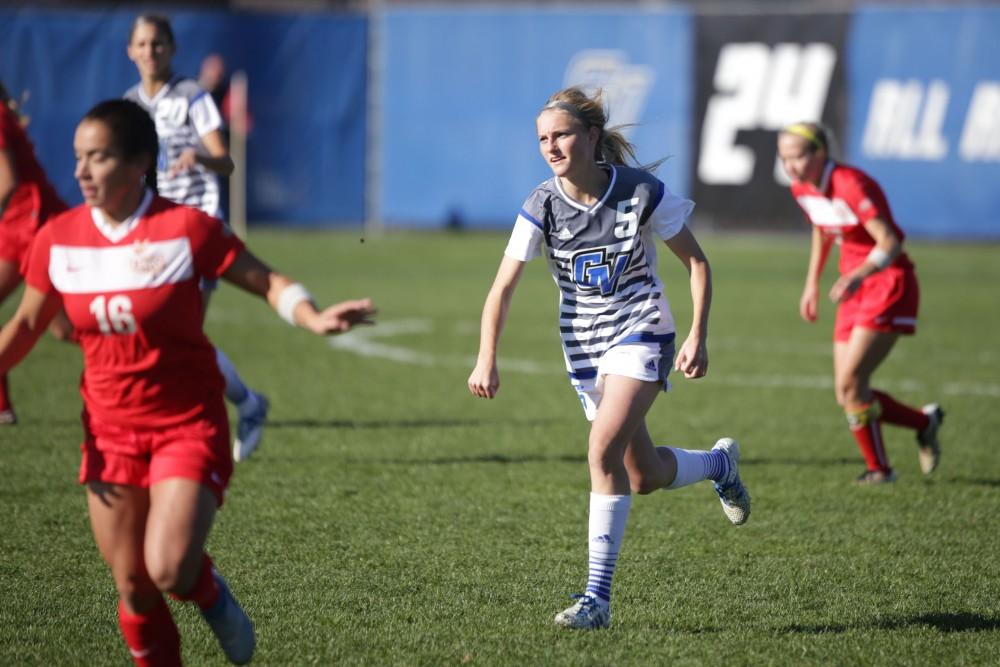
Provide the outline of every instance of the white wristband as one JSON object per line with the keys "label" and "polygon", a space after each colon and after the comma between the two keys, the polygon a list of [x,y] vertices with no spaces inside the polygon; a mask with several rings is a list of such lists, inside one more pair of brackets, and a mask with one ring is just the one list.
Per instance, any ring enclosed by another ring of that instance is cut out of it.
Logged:
{"label": "white wristband", "polygon": [[879,270],[886,268],[891,263],[891,259],[889,253],[877,247],[874,247],[867,256],[867,261],[874,265]]}
{"label": "white wristband", "polygon": [[279,295],[276,309],[279,315],[286,321],[293,326],[297,326],[294,316],[294,312],[298,304],[304,301],[312,301],[312,297],[302,284],[298,283],[293,283],[282,290]]}

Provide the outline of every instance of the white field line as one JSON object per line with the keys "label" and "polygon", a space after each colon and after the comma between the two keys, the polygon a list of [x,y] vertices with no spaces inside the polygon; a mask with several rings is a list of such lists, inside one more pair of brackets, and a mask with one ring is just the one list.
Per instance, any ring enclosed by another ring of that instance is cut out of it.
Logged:
{"label": "white field line", "polygon": [[[328,341],[331,347],[363,356],[377,358],[425,367],[460,367],[472,369],[477,359],[473,355],[435,354],[418,351],[403,346],[383,343],[379,339],[416,334],[425,334],[434,330],[430,320],[413,319],[382,322],[372,328],[359,328],[346,334],[330,337]],[[807,389],[833,391],[832,375],[801,375],[767,374],[744,375],[731,373],[711,375],[705,379],[705,383],[738,387]],[[977,396],[1000,398],[1000,384],[978,382],[952,381],[933,386],[928,383],[912,379],[880,380],[879,385],[896,391],[940,393],[951,396]],[[530,374],[547,374],[565,372],[562,365],[501,357],[498,363],[500,370]]]}

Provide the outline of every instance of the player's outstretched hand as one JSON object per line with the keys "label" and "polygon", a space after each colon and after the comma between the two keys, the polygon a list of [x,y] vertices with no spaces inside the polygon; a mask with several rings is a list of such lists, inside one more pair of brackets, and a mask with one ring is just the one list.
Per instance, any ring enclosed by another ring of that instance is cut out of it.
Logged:
{"label": "player's outstretched hand", "polygon": [[490,399],[494,398],[498,391],[500,382],[499,378],[499,374],[495,363],[479,362],[472,372],[468,380],[468,386],[471,393],[478,397]]}
{"label": "player's outstretched hand", "polygon": [[358,325],[374,325],[374,316],[377,312],[370,298],[347,301],[332,305],[318,313],[305,327],[319,335],[343,333]]}
{"label": "player's outstretched hand", "polygon": [[704,377],[708,370],[708,356],[705,341],[694,336],[689,336],[682,345],[677,355],[675,363],[675,370],[683,373],[686,378],[693,379]]}
{"label": "player's outstretched hand", "polygon": [[183,150],[175,161],[170,164],[168,171],[170,177],[174,177],[194,169],[197,164],[197,151],[193,148],[188,148]]}

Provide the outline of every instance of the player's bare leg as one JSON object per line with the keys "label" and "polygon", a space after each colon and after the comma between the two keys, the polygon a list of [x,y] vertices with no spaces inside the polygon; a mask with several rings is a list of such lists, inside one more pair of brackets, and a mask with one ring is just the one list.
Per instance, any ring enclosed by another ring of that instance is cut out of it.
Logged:
{"label": "player's bare leg", "polygon": [[143,544],[149,501],[149,490],[138,487],[91,482],[87,486],[87,499],[92,529],[98,549],[111,570],[119,596],[118,613],[120,628],[136,665],[180,665],[180,638],[175,624],[161,592],[146,572],[143,554]]}
{"label": "player's bare leg", "polygon": [[195,602],[206,621],[215,634],[228,659],[235,664],[245,664],[251,660],[255,646],[255,638],[251,621],[231,594],[225,581],[214,568],[204,548],[216,511],[216,500],[209,488],[192,480],[180,478],[168,478],[153,485],[150,490],[151,503],[145,539],[146,564],[151,577],[160,590],[168,591],[179,599]]}
{"label": "player's bare leg", "polygon": [[876,331],[855,326],[847,342],[834,342],[834,381],[837,400],[844,410],[852,433],[866,462],[866,471],[856,480],[860,484],[878,484],[895,481],[895,474],[889,463],[882,436],[880,413],[880,407],[870,387],[871,376],[886,358],[898,339],[898,334]]}

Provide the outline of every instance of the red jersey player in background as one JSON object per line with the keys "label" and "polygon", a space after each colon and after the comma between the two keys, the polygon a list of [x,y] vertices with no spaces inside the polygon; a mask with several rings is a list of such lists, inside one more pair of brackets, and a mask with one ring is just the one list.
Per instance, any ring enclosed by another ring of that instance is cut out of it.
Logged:
{"label": "red jersey player in background", "polygon": [[285,320],[323,336],[370,322],[374,311],[369,300],[348,301],[318,311],[305,288],[263,264],[215,218],[195,209],[173,203],[154,194],[158,140],[153,121],[143,108],[128,100],[108,100],[91,109],[77,127],[74,140],[75,172],[85,203],[53,219],[36,236],[28,262],[25,291],[17,311],[0,332],[0,372],[5,372],[28,353],[52,317],[64,306],[85,355],[82,383],[84,436],[80,481],[85,485],[91,524],[99,550],[111,569],[119,595],[119,625],[136,665],[179,665],[181,640],[162,593],[197,604],[230,661],[240,665],[251,659],[255,643],[253,627],[203,548],[233,468],[221,375],[212,345],[203,332],[201,279],[222,278],[267,300]]}
{"label": "red jersey player in background", "polygon": [[[33,147],[16,110],[16,105],[0,81],[0,304],[21,284],[28,249],[37,230],[52,216],[63,211],[67,208],[49,182],[34,153]],[[16,423],[16,416],[9,396],[7,375],[0,372],[0,425]]]}
{"label": "red jersey player in background", "polygon": [[800,314],[808,323],[817,320],[820,276],[833,243],[840,244],[840,275],[828,295],[838,305],[834,334],[834,366],[836,399],[845,412],[850,429],[868,465],[857,481],[862,484],[880,484],[896,480],[882,440],[881,421],[916,431],[920,467],[928,475],[937,467],[940,454],[938,431],[945,414],[937,404],[927,404],[921,410],[903,404],[885,392],[871,388],[871,376],[892,350],[899,336],[915,333],[919,298],[919,289],[913,264],[901,247],[905,235],[895,222],[880,186],[863,171],[836,162],[830,157],[827,132],[815,123],[797,123],[784,128],[777,137],[778,154],[791,181],[791,192],[813,226],[811,252],[804,290],[800,302]]}

